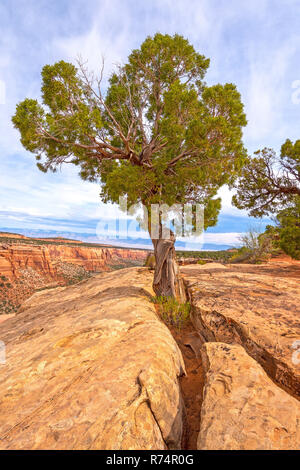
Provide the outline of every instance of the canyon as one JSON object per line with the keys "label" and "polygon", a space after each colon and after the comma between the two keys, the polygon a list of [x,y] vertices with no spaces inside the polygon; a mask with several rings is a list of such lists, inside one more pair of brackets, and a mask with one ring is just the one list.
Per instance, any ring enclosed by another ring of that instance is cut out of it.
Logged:
{"label": "canyon", "polygon": [[201,450],[298,449],[300,440],[299,350],[293,347],[300,338],[299,307],[300,264],[277,261],[261,265],[223,265],[219,263],[183,266],[181,270],[191,307],[191,317],[180,331],[164,322],[153,300],[152,281],[153,272],[146,267],[135,267],[97,274],[74,285],[57,287],[37,292],[23,303],[18,314],[0,323],[0,339],[5,347],[5,361],[1,364],[0,405],[0,449],[88,449],[125,450],[197,449]]}
{"label": "canyon", "polygon": [[87,278],[93,273],[100,272],[105,272],[115,269],[126,267],[143,265],[147,254],[145,250],[118,248],[111,246],[99,246],[60,238],[54,239],[33,239],[15,234],[0,233],[0,314],[10,314],[16,312],[22,302],[38,289],[53,287],[57,285],[68,285]]}

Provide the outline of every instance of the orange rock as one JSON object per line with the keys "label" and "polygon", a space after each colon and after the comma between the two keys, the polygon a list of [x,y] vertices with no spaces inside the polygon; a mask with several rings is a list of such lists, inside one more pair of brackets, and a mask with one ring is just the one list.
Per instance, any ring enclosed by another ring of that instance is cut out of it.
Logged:
{"label": "orange rock", "polygon": [[142,250],[110,248],[101,248],[61,245],[48,245],[2,244],[0,247],[0,274],[5,276],[12,280],[16,279],[20,273],[20,269],[32,268],[44,275],[49,275],[53,278],[56,278],[56,271],[53,263],[58,259],[65,262],[83,266],[87,271],[100,271],[109,270],[109,263],[117,262],[124,259],[144,261],[147,252]]}
{"label": "orange rock", "polygon": [[189,298],[193,305],[192,320],[196,329],[205,341],[217,341],[232,344],[239,344],[243,346],[249,355],[258,361],[272,379],[281,387],[300,399],[300,369],[293,359],[293,343],[300,338],[299,308],[300,290],[299,284],[300,264],[281,263],[260,265],[224,265],[213,263],[201,266],[187,266],[181,269],[189,292]]}
{"label": "orange rock", "polygon": [[300,402],[275,385],[258,363],[247,354],[242,346],[211,342],[204,344],[201,353],[206,379],[201,414],[201,426],[197,446],[199,450],[298,450],[300,439]]}
{"label": "orange rock", "polygon": [[105,449],[142,450],[177,449],[181,447],[184,411],[178,379],[185,371],[181,353],[169,330],[157,317],[154,305],[150,302],[152,275],[147,268],[131,268],[95,276],[86,282],[69,287],[62,287],[37,293],[25,302],[21,313],[0,324],[0,340],[6,345],[6,363],[0,366],[1,379],[0,388],[0,449]]}

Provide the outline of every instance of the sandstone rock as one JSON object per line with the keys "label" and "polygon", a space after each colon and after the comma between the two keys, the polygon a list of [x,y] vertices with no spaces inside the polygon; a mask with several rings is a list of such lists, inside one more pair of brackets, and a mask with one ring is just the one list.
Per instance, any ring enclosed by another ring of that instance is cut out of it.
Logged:
{"label": "sandstone rock", "polygon": [[[70,245],[71,241],[60,242],[56,239],[56,244],[37,244],[35,239],[35,244],[15,243],[0,244],[0,314],[16,312],[20,304],[31,295],[34,291],[55,285],[68,285],[77,282],[90,276],[89,272],[102,272],[134,265],[142,265],[147,252],[143,250],[125,249],[120,249],[112,247],[99,247],[74,245]],[[5,288],[8,281],[12,288]]]}
{"label": "sandstone rock", "polygon": [[146,268],[131,268],[97,276],[71,287],[63,287],[37,293],[26,301],[20,314],[0,324],[0,340],[6,344],[6,365],[0,365],[1,378],[0,389],[0,449],[167,449],[180,448],[182,434],[184,409],[177,378],[184,373],[184,365],[180,351],[169,330],[156,316],[154,305],[150,301],[152,276]]}
{"label": "sandstone rock", "polygon": [[190,299],[193,305],[192,320],[196,329],[206,341],[217,341],[233,344],[241,344],[249,354],[260,363],[271,378],[279,385],[290,393],[299,398],[300,394],[300,368],[293,360],[293,345],[295,341],[300,339],[300,312],[299,308],[300,290],[299,282],[300,270],[300,264],[296,265],[280,264],[273,263],[269,265],[222,265],[214,263],[203,266],[188,266],[181,269],[189,292]]}
{"label": "sandstone rock", "polygon": [[107,248],[100,247],[76,246],[71,246],[65,243],[60,244],[35,245],[31,244],[27,244],[0,244],[0,273],[12,280],[16,279],[20,274],[20,269],[29,268],[33,268],[41,274],[55,278],[57,273],[53,264],[57,259],[69,263],[82,266],[89,271],[98,271],[109,270],[109,264],[118,262],[121,260],[137,260],[143,263],[147,252],[142,250],[126,249],[120,249],[112,247]]}
{"label": "sandstone rock", "polygon": [[201,427],[197,444],[199,450],[299,450],[300,434],[300,403],[273,383],[258,363],[249,356],[241,346],[222,343],[205,343],[202,349],[203,366],[206,374],[206,381],[201,412]]}
{"label": "sandstone rock", "polygon": [[17,234],[9,232],[0,232],[0,238],[21,239],[27,239],[29,238],[25,236],[20,234]]}
{"label": "sandstone rock", "polygon": [[18,245],[2,245],[0,247],[0,273],[12,280],[16,279],[19,275],[19,270],[26,268],[33,268],[39,272],[51,277],[55,277],[55,271],[52,265],[49,251],[43,246],[38,246],[22,244]]}
{"label": "sandstone rock", "polygon": [[182,257],[177,260],[179,266],[182,266],[192,264],[196,264],[198,263],[198,259],[196,258],[186,258]]}

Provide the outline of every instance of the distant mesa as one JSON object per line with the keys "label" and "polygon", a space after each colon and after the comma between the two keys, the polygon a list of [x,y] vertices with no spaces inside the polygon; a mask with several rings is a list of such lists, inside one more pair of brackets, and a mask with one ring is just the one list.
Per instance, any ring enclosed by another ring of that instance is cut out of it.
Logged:
{"label": "distant mesa", "polygon": [[8,232],[0,232],[0,238],[13,238],[26,239],[29,238],[24,235]]}
{"label": "distant mesa", "polygon": [[87,243],[80,241],[63,237],[56,237],[34,238],[14,233],[0,232],[0,314],[13,314],[17,312],[22,302],[38,290],[60,286],[75,284],[90,277],[94,273],[105,272],[128,267],[143,265],[147,254],[145,250],[115,247],[108,245]]}

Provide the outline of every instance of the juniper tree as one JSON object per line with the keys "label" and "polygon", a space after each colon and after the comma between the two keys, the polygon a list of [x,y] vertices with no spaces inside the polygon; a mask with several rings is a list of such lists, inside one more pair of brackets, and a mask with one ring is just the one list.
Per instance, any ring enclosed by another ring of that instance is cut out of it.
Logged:
{"label": "juniper tree", "polygon": [[242,170],[240,178],[237,185],[237,193],[233,198],[234,205],[241,209],[248,209],[250,214],[255,217],[261,217],[265,215],[275,215],[276,228],[273,231],[270,225],[267,231],[270,234],[275,231],[279,237],[279,246],[287,253],[293,257],[300,259],[300,139],[293,143],[288,139],[281,147],[281,151],[279,156],[271,149],[266,148],[261,151],[257,151],[254,158],[248,158]]}
{"label": "juniper tree", "polygon": [[[157,34],[153,37],[147,37],[140,48],[132,51],[126,64],[118,67],[111,76],[105,94],[102,83],[103,67],[98,77],[88,72],[85,64],[79,63],[75,65],[62,61],[44,67],[42,71],[42,92],[41,103],[32,99],[26,99],[18,105],[13,120],[14,126],[20,130],[22,145],[36,156],[38,167],[43,171],[55,171],[62,163],[72,163],[78,166],[82,179],[101,182],[101,197],[103,201],[117,203],[120,196],[126,196],[129,205],[141,203],[150,210],[152,204],[172,204],[197,203],[205,206],[205,227],[216,223],[221,204],[220,199],[215,197],[219,188],[225,184],[232,184],[245,159],[245,152],[242,141],[242,127],[247,124],[240,95],[234,84],[207,86],[203,79],[209,66],[209,59],[196,52],[193,46],[181,36]],[[181,291],[174,251],[175,236],[173,232],[168,239],[163,237],[162,222],[160,218],[158,239],[153,239],[156,266],[154,276],[154,289],[157,295],[178,296]]]}

